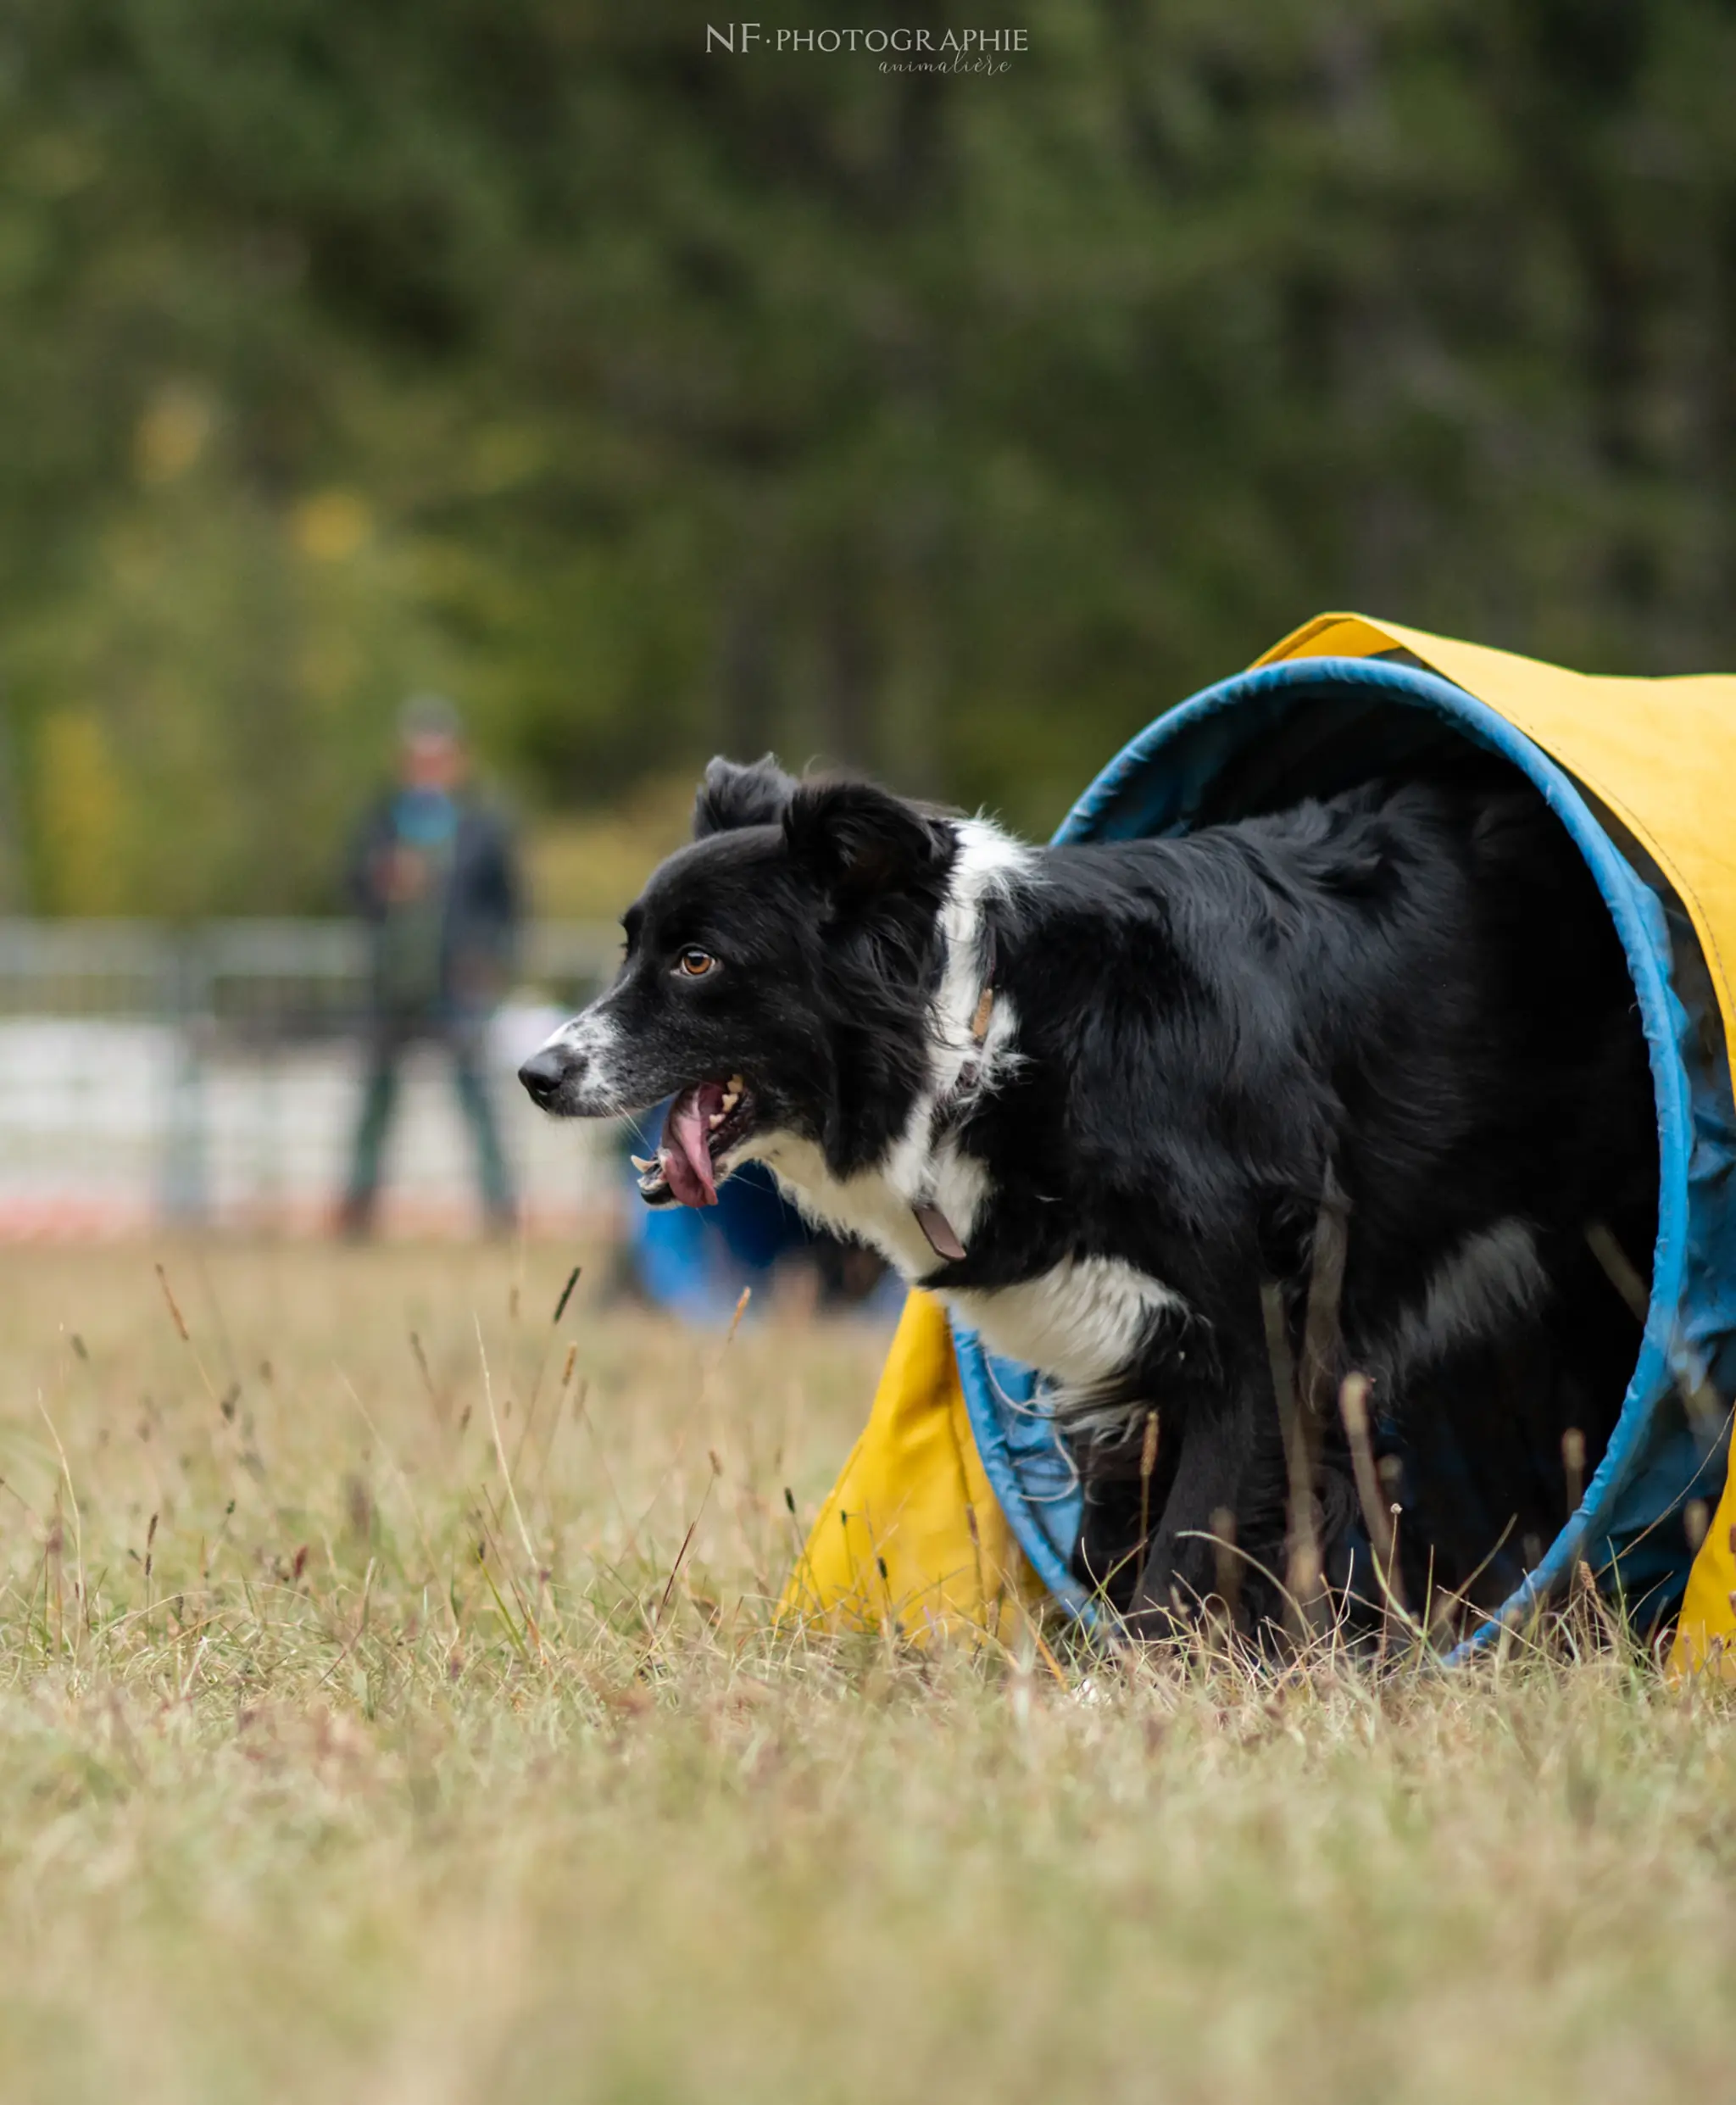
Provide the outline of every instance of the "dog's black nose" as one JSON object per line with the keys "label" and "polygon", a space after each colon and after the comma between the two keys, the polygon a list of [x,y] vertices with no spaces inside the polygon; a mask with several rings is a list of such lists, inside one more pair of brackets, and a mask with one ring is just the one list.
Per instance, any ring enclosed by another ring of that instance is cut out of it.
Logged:
{"label": "dog's black nose", "polygon": [[518,1078],[537,1105],[545,1106],[553,1100],[570,1071],[567,1055],[559,1049],[547,1046],[526,1060],[518,1071]]}

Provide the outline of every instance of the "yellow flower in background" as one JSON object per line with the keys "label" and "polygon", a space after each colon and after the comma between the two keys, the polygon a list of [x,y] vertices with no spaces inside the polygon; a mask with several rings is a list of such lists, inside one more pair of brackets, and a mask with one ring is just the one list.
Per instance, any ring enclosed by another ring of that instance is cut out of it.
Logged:
{"label": "yellow flower in background", "polygon": [[363,498],[352,491],[337,488],[315,493],[298,503],[291,515],[291,531],[297,549],[306,559],[321,562],[339,562],[353,555],[372,535],[373,521],[370,509]]}
{"label": "yellow flower in background", "polygon": [[161,388],[139,417],[133,433],[133,461],[139,480],[147,484],[162,484],[178,479],[196,464],[205,449],[216,424],[215,411],[208,396],[180,384]]}
{"label": "yellow flower in background", "polygon": [[37,801],[44,895],[50,910],[71,916],[123,913],[128,907],[125,858],[126,790],[99,716],[87,706],[53,710],[41,725],[36,748]]}

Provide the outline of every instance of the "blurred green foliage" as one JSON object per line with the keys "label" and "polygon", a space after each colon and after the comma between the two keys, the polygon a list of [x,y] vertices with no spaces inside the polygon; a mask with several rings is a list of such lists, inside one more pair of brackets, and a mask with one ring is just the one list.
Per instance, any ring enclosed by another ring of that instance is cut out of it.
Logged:
{"label": "blurred green foliage", "polygon": [[[1038,1],[999,15],[1029,37],[1004,76],[889,75],[868,54],[708,51],[703,8],[536,0],[15,0],[0,16],[0,790],[12,903],[64,911],[297,910],[331,904],[334,851],[407,688],[440,685],[461,698],[491,765],[534,807],[577,810],[724,748],[849,760],[1044,827],[1126,733],[1324,606],[1357,605],[1600,670],[1666,671],[1735,661],[1736,11],[1727,0]],[[937,29],[978,22],[923,1],[884,18]],[[844,19],[798,5],[765,29]]]}

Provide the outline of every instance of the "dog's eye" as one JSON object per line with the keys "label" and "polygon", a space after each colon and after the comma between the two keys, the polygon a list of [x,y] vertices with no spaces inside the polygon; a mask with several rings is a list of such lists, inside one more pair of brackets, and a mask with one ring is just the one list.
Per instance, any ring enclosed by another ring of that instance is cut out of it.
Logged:
{"label": "dog's eye", "polygon": [[696,978],[707,975],[715,967],[716,961],[708,951],[696,946],[688,946],[679,954],[676,970],[683,977]]}

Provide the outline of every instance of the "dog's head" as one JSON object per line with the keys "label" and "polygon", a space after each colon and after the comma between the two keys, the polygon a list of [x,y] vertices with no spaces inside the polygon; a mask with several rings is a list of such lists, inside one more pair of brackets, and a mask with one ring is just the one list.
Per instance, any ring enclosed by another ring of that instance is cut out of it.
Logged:
{"label": "dog's head", "polygon": [[538,1105],[558,1116],[632,1116],[672,1097],[662,1150],[640,1185],[651,1203],[711,1204],[718,1179],[787,1133],[815,1144],[839,1174],[869,1161],[898,1126],[921,1078],[922,1019],[939,958],[938,918],[957,837],[946,819],[862,781],[797,782],[768,759],[746,767],[718,758],[710,764],[695,803],[694,841],[665,860],[624,917],[626,957],[615,985],[524,1064],[519,1078]]}

